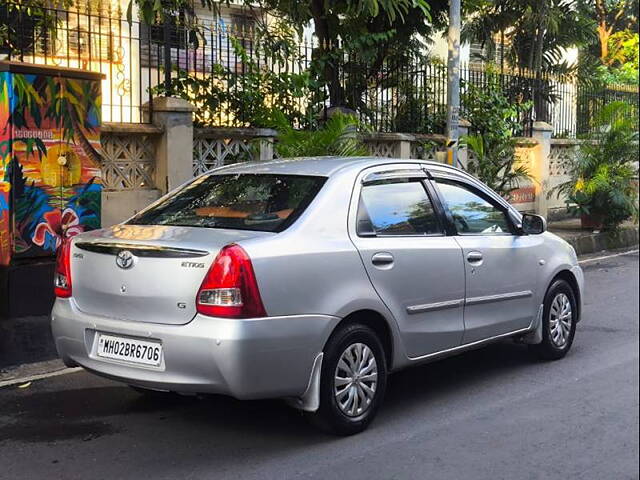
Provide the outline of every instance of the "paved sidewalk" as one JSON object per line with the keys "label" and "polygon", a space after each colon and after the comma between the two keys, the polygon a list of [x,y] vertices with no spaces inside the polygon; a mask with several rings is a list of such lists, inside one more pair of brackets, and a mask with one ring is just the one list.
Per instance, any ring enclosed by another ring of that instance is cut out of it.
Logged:
{"label": "paved sidewalk", "polygon": [[638,225],[631,222],[626,222],[615,232],[586,231],[581,229],[580,219],[572,219],[550,222],[548,226],[549,231],[553,232],[568,241],[575,249],[579,257],[580,256],[607,250],[611,250],[630,247],[638,245]]}
{"label": "paved sidewalk", "polygon": [[51,334],[49,316],[43,315],[6,319],[0,317],[0,378],[4,367],[44,361],[54,359],[57,355]]}

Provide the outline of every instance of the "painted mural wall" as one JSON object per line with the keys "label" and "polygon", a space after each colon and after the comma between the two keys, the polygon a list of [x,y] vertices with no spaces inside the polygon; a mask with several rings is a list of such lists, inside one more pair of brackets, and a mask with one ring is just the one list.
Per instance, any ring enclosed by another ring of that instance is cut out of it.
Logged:
{"label": "painted mural wall", "polygon": [[100,170],[100,81],[89,80],[41,74],[28,74],[0,72],[0,265],[7,265],[11,259],[28,258],[53,255],[63,239],[100,226],[100,201],[101,193]]}

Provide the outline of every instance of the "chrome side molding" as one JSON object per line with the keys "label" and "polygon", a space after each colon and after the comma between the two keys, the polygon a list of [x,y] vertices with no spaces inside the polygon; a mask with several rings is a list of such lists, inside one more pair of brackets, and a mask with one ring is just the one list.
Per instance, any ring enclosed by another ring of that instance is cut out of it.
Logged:
{"label": "chrome side molding", "polygon": [[496,341],[500,339],[527,333],[531,332],[531,326],[510,332],[509,332],[473,342],[448,349],[440,351],[417,357],[409,357],[409,361],[418,363],[423,361],[432,360],[456,354],[463,351],[468,350]]}
{"label": "chrome side molding", "polygon": [[414,314],[434,311],[448,309],[458,307],[463,305],[464,301],[463,299],[458,299],[456,300],[438,302],[427,304],[408,306],[406,310],[408,314]]}
{"label": "chrome side molding", "polygon": [[533,291],[528,290],[527,291],[513,292],[502,294],[493,295],[476,297],[467,298],[465,302],[466,305],[476,305],[480,304],[487,303],[497,302],[530,297],[533,295]]}

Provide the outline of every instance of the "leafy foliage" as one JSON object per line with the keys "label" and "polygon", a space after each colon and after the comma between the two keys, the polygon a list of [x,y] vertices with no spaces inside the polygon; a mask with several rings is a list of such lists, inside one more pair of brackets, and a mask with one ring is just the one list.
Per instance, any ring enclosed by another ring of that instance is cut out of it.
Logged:
{"label": "leafy foliage", "polygon": [[18,2],[3,1],[0,7],[0,50],[11,52],[30,49],[37,40],[35,32],[40,31],[51,31],[57,29],[60,19],[53,9],[63,10],[73,5],[73,0],[22,0]]}
{"label": "leafy foliage", "polygon": [[640,37],[638,33],[627,30],[613,33],[609,38],[609,46],[606,64],[599,66],[598,72],[602,79],[607,83],[614,83],[634,85],[638,85],[639,81],[639,59],[640,55],[639,46],[639,41]]}
{"label": "leafy foliage", "polygon": [[281,51],[273,50],[275,37],[259,40],[256,46],[257,54],[249,56],[241,41],[231,36],[231,43],[243,66],[243,73],[239,74],[221,64],[214,64],[211,75],[204,78],[193,76],[183,70],[178,70],[178,75],[173,78],[170,85],[160,84],[152,89],[153,94],[183,98],[193,103],[197,108],[194,115],[194,121],[197,126],[208,126],[218,124],[223,119],[238,126],[267,127],[271,121],[272,112],[275,107],[285,116],[288,122],[297,125],[309,124],[307,105],[313,83],[308,72],[293,73],[284,69],[267,68],[259,65],[254,58],[267,58],[272,62],[283,63],[292,59],[284,55],[294,55],[294,50],[280,44]]}
{"label": "leafy foliage", "polygon": [[610,52],[611,42],[611,37],[616,35],[619,32],[626,31],[637,32],[638,26],[638,0],[578,0],[577,4],[580,15],[593,21],[597,33],[597,37],[589,46],[589,53],[600,60],[604,65],[608,65],[611,60]]}
{"label": "leafy foliage", "polygon": [[566,195],[568,208],[574,213],[592,216],[602,221],[605,228],[614,228],[627,219],[638,216],[638,201],[637,166],[639,158],[638,145],[638,133],[634,119],[628,115],[629,105],[621,102],[613,102],[605,107],[596,121],[596,133],[581,144],[576,156],[571,163],[570,180],[557,187],[554,191],[558,196]]}
{"label": "leafy foliage", "polygon": [[[445,131],[446,123],[446,112],[442,105],[437,104],[433,86],[429,81],[419,82],[415,75],[407,74],[400,76],[396,84],[395,94],[391,101],[395,104],[389,109],[396,112],[392,120],[391,130],[397,132],[430,133]],[[435,78],[444,78],[446,74],[446,67],[440,63],[432,62],[430,66],[436,74]]]}
{"label": "leafy foliage", "polygon": [[424,55],[424,39],[430,38],[435,30],[443,27],[448,3],[443,0],[340,0],[328,2],[324,0],[311,0],[303,2],[296,0],[245,0],[245,3],[257,4],[275,16],[285,19],[301,33],[311,21],[314,26],[314,32],[318,40],[318,46],[314,52],[314,61],[312,66],[313,78],[327,86],[331,106],[346,106],[356,109],[362,108],[360,94],[369,82],[382,82],[381,73],[390,78],[404,64],[403,59],[413,55]]}
{"label": "leafy foliage", "polygon": [[595,38],[595,23],[593,19],[582,15],[577,11],[578,0],[471,0],[465,4],[469,20],[464,25],[462,33],[464,39],[476,41],[495,49],[495,40],[498,34],[503,34],[507,48],[505,53],[510,64],[521,69],[527,69],[536,73],[570,73],[573,66],[561,62],[567,48],[584,45]]}
{"label": "leafy foliage", "polygon": [[294,157],[317,156],[361,156],[368,155],[368,150],[358,135],[359,121],[353,116],[337,113],[331,116],[321,128],[306,130],[295,130],[282,112],[274,111],[271,126],[278,131],[278,137],[275,149],[279,157]]}
{"label": "leafy foliage", "polygon": [[577,65],[563,60],[567,49],[588,44],[595,39],[595,25],[593,19],[580,14],[577,6],[579,0],[472,0],[465,6],[470,9],[469,19],[464,26],[462,33],[463,39],[477,41],[495,51],[497,36],[504,37],[506,47],[504,53],[509,65],[521,71],[530,72],[536,80],[536,88],[527,96],[533,100],[537,120],[550,121],[549,103],[553,102],[557,96],[552,83],[546,80],[547,74],[567,75],[576,73]]}
{"label": "leafy foliage", "polygon": [[581,16],[589,19],[593,22],[595,35],[592,39],[580,53],[579,62],[579,80],[588,83],[621,83],[638,85],[638,66],[634,64],[633,57],[637,58],[638,52],[637,42],[638,22],[638,0],[578,0],[578,11]]}
{"label": "leafy foliage", "polygon": [[462,143],[469,149],[470,153],[466,170],[478,178],[497,192],[504,196],[518,188],[520,180],[528,178],[528,173],[524,165],[518,165],[515,149],[516,145],[514,135],[521,133],[521,115],[531,108],[530,102],[520,103],[513,103],[503,94],[498,75],[489,75],[486,84],[482,86],[471,84],[467,85],[462,98],[463,111],[461,116],[471,123],[470,130],[471,134],[462,139]]}

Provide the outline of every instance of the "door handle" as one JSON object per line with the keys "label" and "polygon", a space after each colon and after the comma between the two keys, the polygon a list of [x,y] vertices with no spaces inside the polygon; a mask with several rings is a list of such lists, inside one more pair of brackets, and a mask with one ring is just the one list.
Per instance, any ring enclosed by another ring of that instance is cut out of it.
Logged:
{"label": "door handle", "polygon": [[472,251],[467,254],[467,261],[470,263],[478,263],[482,262],[483,258],[483,256],[481,252],[477,251]]}
{"label": "door handle", "polygon": [[386,252],[378,252],[372,256],[371,260],[372,264],[376,266],[380,266],[389,265],[393,263],[394,259],[393,254]]}

